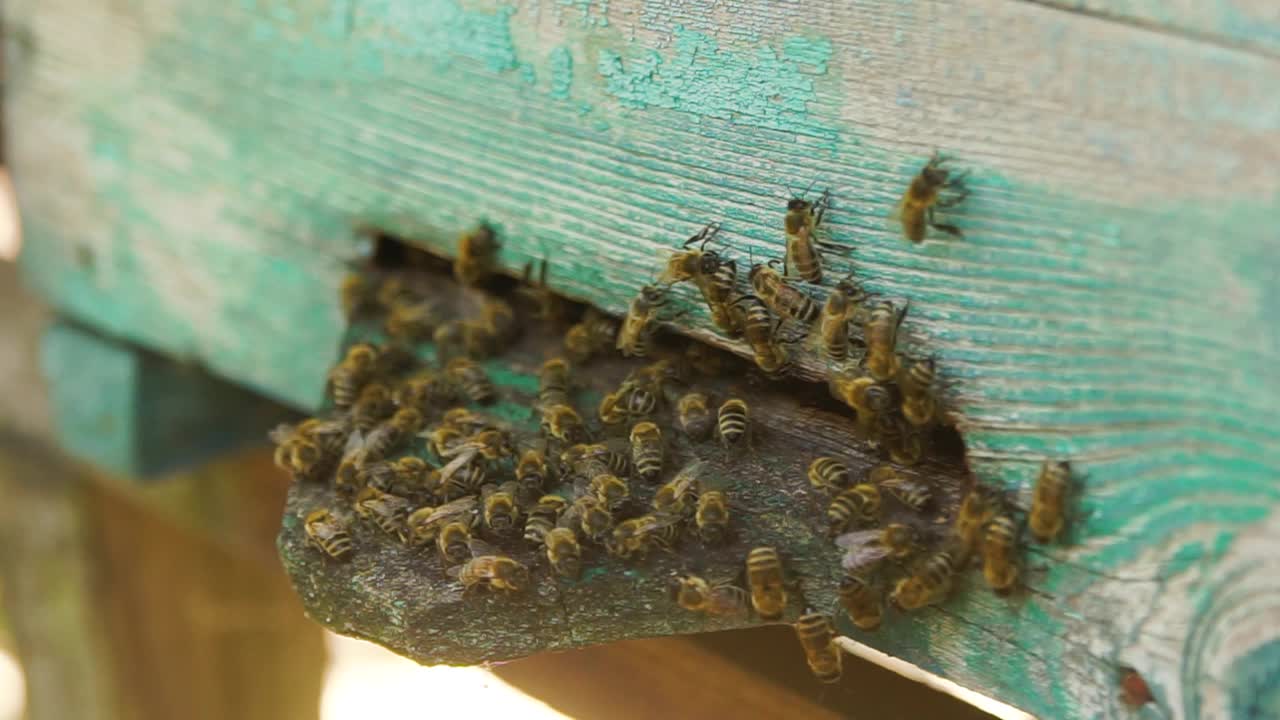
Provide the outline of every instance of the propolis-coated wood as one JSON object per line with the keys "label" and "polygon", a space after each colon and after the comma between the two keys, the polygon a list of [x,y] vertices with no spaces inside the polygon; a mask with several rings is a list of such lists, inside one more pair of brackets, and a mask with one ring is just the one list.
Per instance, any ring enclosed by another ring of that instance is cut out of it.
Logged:
{"label": "propolis-coated wood", "polygon": [[[356,227],[383,227],[446,251],[459,231],[485,216],[503,232],[507,269],[547,255],[555,287],[617,312],[651,274],[659,256],[708,220],[720,219],[737,254],[779,252],[781,204],[789,186],[831,185],[833,237],[857,247],[852,260],[873,291],[911,298],[908,338],[932,349],[951,383],[977,474],[1024,490],[1042,456],[1071,456],[1085,477],[1084,509],[1071,545],[1037,581],[1054,602],[977,599],[872,639],[952,678],[1048,717],[1116,717],[1113,661],[1139,667],[1173,717],[1266,717],[1279,700],[1263,692],[1280,674],[1278,425],[1276,213],[1280,187],[1280,68],[1263,54],[1012,0],[693,4],[631,0],[563,4],[385,0],[246,0],[217,4],[172,0],[120,4],[19,0],[6,5],[6,119],[27,234],[27,276],[60,307],[106,330],[199,362],[272,396],[312,407],[341,332],[333,297],[343,260],[356,253]],[[935,146],[971,170],[972,197],[954,216],[967,238],[910,247],[885,228],[884,217],[912,173]]]}

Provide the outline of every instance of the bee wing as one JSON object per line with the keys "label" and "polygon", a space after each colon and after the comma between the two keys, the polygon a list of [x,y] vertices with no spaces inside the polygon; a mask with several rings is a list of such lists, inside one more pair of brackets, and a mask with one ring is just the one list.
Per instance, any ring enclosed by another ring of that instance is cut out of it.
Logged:
{"label": "bee wing", "polygon": [[889,550],[881,544],[872,543],[849,549],[842,561],[842,565],[845,570],[853,572],[865,569],[879,562],[889,555]]}
{"label": "bee wing", "polygon": [[454,458],[441,469],[441,484],[446,482],[459,470],[471,462],[479,451],[473,449],[472,451]]}
{"label": "bee wing", "polygon": [[297,425],[287,423],[283,423],[268,431],[268,438],[277,445],[286,443],[292,439],[297,428]]}
{"label": "bee wing", "polygon": [[677,474],[670,482],[678,493],[696,485],[700,485],[707,474],[705,471],[709,464],[706,460],[698,460],[688,464],[679,470]]}
{"label": "bee wing", "polygon": [[502,551],[494,545],[479,538],[472,537],[468,541],[468,546],[473,557],[489,555],[503,555]]}
{"label": "bee wing", "polygon": [[475,510],[479,502],[475,495],[470,495],[455,500],[438,507],[423,520],[423,524],[430,524],[440,522]]}
{"label": "bee wing", "polygon": [[344,447],[344,455],[348,455],[362,449],[365,443],[366,437],[362,431],[357,428],[350,433]]}
{"label": "bee wing", "polygon": [[460,564],[447,568],[444,573],[449,577],[456,580],[460,577],[464,564]]}
{"label": "bee wing", "polygon": [[878,544],[881,531],[874,529],[870,529],[846,533],[835,538],[835,544],[840,547],[850,550],[856,549],[871,544]]}
{"label": "bee wing", "polygon": [[879,483],[881,487],[896,493],[903,493],[918,490],[927,490],[930,488],[929,484],[921,480],[905,477],[901,475],[896,475],[887,478]]}

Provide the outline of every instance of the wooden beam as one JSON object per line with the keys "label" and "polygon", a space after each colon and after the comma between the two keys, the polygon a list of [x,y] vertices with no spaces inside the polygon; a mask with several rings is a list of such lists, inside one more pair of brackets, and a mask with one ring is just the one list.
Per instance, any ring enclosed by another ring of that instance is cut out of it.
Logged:
{"label": "wooden beam", "polygon": [[1181,35],[1206,42],[1238,47],[1273,57],[1280,57],[1280,12],[1270,0],[1024,0],[1098,17],[1105,20],[1131,23],[1155,32]]}

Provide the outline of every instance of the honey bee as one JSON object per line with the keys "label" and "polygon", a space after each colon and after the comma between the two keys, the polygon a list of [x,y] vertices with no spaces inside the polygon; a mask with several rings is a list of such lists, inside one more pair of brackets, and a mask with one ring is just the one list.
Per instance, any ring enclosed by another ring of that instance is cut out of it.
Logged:
{"label": "honey bee", "polygon": [[751,349],[757,366],[770,378],[779,378],[787,374],[791,366],[787,343],[794,341],[783,340],[778,333],[783,321],[773,319],[767,307],[755,296],[744,296],[735,302],[734,308],[746,302],[748,307],[741,313],[740,323],[745,340]]}
{"label": "honey bee", "polygon": [[454,428],[469,435],[473,435],[487,430],[496,429],[497,425],[487,416],[477,413],[466,407],[454,407],[445,412],[441,419],[441,424]]}
{"label": "honey bee", "polygon": [[467,437],[464,431],[453,425],[442,423],[421,434],[427,441],[427,448],[439,458],[444,458],[452,455],[452,450],[466,441]]}
{"label": "honey bee", "polygon": [[938,419],[938,398],[933,387],[936,376],[936,363],[931,357],[913,363],[902,373],[899,382],[903,397],[902,406],[902,414],[907,421],[916,426],[929,426]]}
{"label": "honey bee", "polygon": [[563,320],[569,315],[571,308],[569,302],[549,290],[547,283],[547,276],[548,264],[545,259],[540,262],[539,279],[535,282],[532,277],[532,263],[527,263],[524,268],[523,285],[515,291],[523,297],[527,298],[533,303],[532,317],[538,320],[548,322],[558,322]]}
{"label": "honey bee", "polygon": [[626,481],[610,473],[596,474],[589,482],[588,490],[609,512],[614,512],[629,500],[630,494],[629,486]]}
{"label": "honey bee", "polygon": [[549,438],[568,444],[580,443],[586,439],[587,435],[586,427],[578,413],[568,405],[555,405],[542,409],[541,427],[544,434]]}
{"label": "honey bee", "polygon": [[737,268],[736,261],[729,259],[716,261],[714,270],[705,269],[701,280],[698,284],[713,322],[727,337],[736,338],[743,333],[738,317],[730,310],[738,295],[736,288],[737,278]]}
{"label": "honey bee", "polygon": [[721,441],[726,447],[737,446],[740,442],[750,442],[749,410],[746,402],[740,399],[732,398],[725,402],[719,407],[717,425]]}
{"label": "honey bee", "polygon": [[566,333],[564,342],[566,354],[573,363],[579,364],[584,363],[595,355],[613,347],[619,329],[616,321],[589,307],[582,321],[570,327]]}
{"label": "honey bee", "polygon": [[673,479],[660,487],[656,492],[652,501],[655,511],[661,514],[682,517],[695,508],[695,504],[701,492],[701,476],[708,463],[704,461],[694,461],[680,470]]}
{"label": "honey bee", "polygon": [[414,408],[402,408],[394,413],[390,418],[371,430],[364,439],[363,450],[365,460],[381,458],[413,436],[419,431],[422,423],[422,415]]}
{"label": "honey bee", "polygon": [[525,498],[531,498],[539,496],[545,488],[547,482],[548,470],[544,454],[540,451],[535,449],[525,450],[517,464],[515,473],[520,495]]}
{"label": "honey bee", "polygon": [[384,309],[399,304],[409,304],[419,299],[418,294],[409,285],[406,278],[402,276],[392,276],[384,278],[376,290],[376,303]]}
{"label": "honey bee", "polygon": [[406,519],[409,513],[410,502],[404,498],[384,492],[372,487],[365,487],[356,496],[354,507],[359,516],[371,522],[384,532],[395,537],[402,539],[406,536]]}
{"label": "honey bee", "polygon": [[891,460],[901,465],[908,466],[914,465],[921,461],[924,456],[927,438],[920,428],[913,426],[897,413],[886,413],[876,417],[881,447],[887,450]]}
{"label": "honey bee", "polygon": [[632,301],[617,337],[616,348],[626,357],[646,357],[651,349],[653,338],[657,332],[660,312],[667,302],[667,292],[665,288],[654,285],[647,285],[642,288],[640,292]]}
{"label": "honey bee", "polygon": [[569,404],[569,365],[565,359],[557,357],[550,359],[543,363],[539,371],[538,378],[539,383],[538,400],[539,406],[544,407]]}
{"label": "honey bee", "polygon": [[457,256],[453,267],[455,279],[463,286],[476,287],[491,273],[495,254],[501,247],[492,228],[487,224],[481,223],[477,228],[461,236],[458,243]]}
{"label": "honey bee", "polygon": [[339,290],[341,304],[345,318],[349,321],[361,312],[369,309],[376,303],[376,287],[371,279],[367,274],[358,272],[348,272],[342,279]]}
{"label": "honey bee", "polygon": [[491,485],[482,488],[483,518],[485,526],[491,531],[500,535],[510,534],[516,530],[520,512],[515,497],[516,485],[514,481],[495,487]]}
{"label": "honey bee", "polygon": [[330,510],[322,508],[309,512],[304,521],[304,529],[309,542],[327,556],[335,560],[344,561],[349,559],[353,551],[353,544],[349,535],[344,526]]}
{"label": "honey bee", "polygon": [[746,572],[751,595],[752,606],[757,614],[765,621],[775,621],[781,619],[788,602],[782,563],[777,551],[771,547],[756,547],[749,552],[746,559]]}
{"label": "honey bee", "polygon": [[497,297],[486,297],[481,307],[480,317],[477,324],[489,338],[490,352],[495,351],[497,344],[509,341],[518,333],[519,326],[517,325],[515,311],[509,303]]}
{"label": "honey bee", "polygon": [[[736,295],[736,284],[737,270],[735,261],[723,258],[716,250],[707,250],[706,246],[719,232],[719,223],[710,223],[698,233],[688,239],[683,246],[686,250],[674,254],[669,258],[666,269],[659,279],[660,283],[668,284],[691,279],[699,289],[709,310],[713,322],[729,337],[737,337],[741,331],[733,315],[729,311],[729,305]],[[700,243],[697,250],[687,249],[695,243]]]}
{"label": "honey bee", "polygon": [[604,393],[598,409],[599,418],[605,425],[616,425],[625,422],[629,416],[626,406],[627,396],[620,392]]}
{"label": "honey bee", "polygon": [[693,441],[702,441],[709,437],[715,425],[715,419],[710,410],[710,400],[706,394],[699,392],[689,392],[679,398],[676,408],[676,417],[677,423],[683,433]]}
{"label": "honey bee", "polygon": [[832,396],[843,402],[855,411],[859,429],[865,436],[878,431],[878,418],[892,408],[894,401],[894,395],[892,389],[884,383],[879,383],[869,376],[847,371],[832,373],[829,382],[829,388]]}
{"label": "honey bee", "polygon": [[854,575],[846,575],[841,581],[838,588],[838,596],[840,603],[855,626],[864,631],[874,631],[881,625],[883,611],[883,605],[880,593],[873,589],[864,578]]}
{"label": "honey bee", "polygon": [[389,338],[406,343],[414,343],[430,339],[443,319],[438,304],[429,300],[416,300],[412,302],[398,302],[389,304],[384,322],[384,330]]}
{"label": "honey bee", "polygon": [[1006,594],[1012,590],[1018,579],[1019,571],[1017,557],[1017,547],[1018,527],[1008,515],[998,515],[987,525],[983,545],[983,574],[989,586],[998,594]]}
{"label": "honey bee", "polygon": [[892,467],[888,465],[879,465],[868,472],[867,481],[874,484],[887,492],[902,504],[917,512],[923,512],[932,498],[932,493],[928,485],[922,482],[909,479],[900,474]]}
{"label": "honey bee", "polygon": [[[964,200],[968,193],[963,184],[963,175],[954,175],[940,166],[948,160],[935,151],[931,159],[913,179],[897,206],[893,217],[900,222],[904,237],[915,244],[925,241],[928,228],[932,228],[960,238],[964,234],[953,224],[935,222],[934,216],[935,208],[946,208],[954,206]],[[956,193],[943,199],[942,191],[948,189]]]}
{"label": "honey bee", "polygon": [[568,470],[567,474],[589,481],[597,476],[609,474],[625,476],[630,474],[630,461],[628,455],[615,451],[605,444],[579,444],[572,446],[563,452],[560,457],[561,470]]}
{"label": "honey bee", "polygon": [[[666,267],[657,282],[668,285],[678,282],[697,279],[704,274],[704,268],[718,262],[719,254],[714,250],[707,251],[706,247],[720,232],[720,224],[714,221],[709,223],[683,243],[682,247],[685,251],[673,253],[668,259]],[[698,250],[689,250],[691,245],[699,245]]]}
{"label": "honey bee", "polygon": [[561,517],[560,522],[561,526],[570,527],[576,523],[584,536],[594,542],[599,543],[607,536],[612,529],[614,523],[612,515],[605,505],[598,500],[594,495],[585,495],[576,499]]}
{"label": "honey bee", "polygon": [[557,495],[543,495],[529,511],[525,525],[524,538],[527,542],[536,545],[543,544],[548,533],[556,527],[557,521],[568,506],[567,500]]}
{"label": "honey bee", "polygon": [[397,479],[392,461],[378,461],[363,465],[356,470],[356,486],[363,488],[369,487],[384,492],[390,492],[394,494],[393,488]]}
{"label": "honey bee", "polygon": [[362,432],[367,433],[376,425],[395,411],[395,407],[392,401],[392,394],[387,386],[378,382],[371,382],[362,389],[351,409],[351,415],[354,426]]}
{"label": "honey bee", "polygon": [[841,659],[841,652],[834,642],[835,633],[830,618],[825,614],[809,612],[798,618],[795,624],[795,631],[806,656],[807,663],[815,676],[821,683],[832,683],[839,681],[842,674]]}
{"label": "honey bee", "polygon": [[656,480],[661,473],[663,462],[663,452],[661,431],[655,423],[645,421],[636,424],[632,429],[630,436],[632,463],[637,477],[648,482]]}
{"label": "honey bee", "polygon": [[851,475],[846,465],[833,457],[824,457],[816,458],[809,466],[807,476],[812,487],[829,492],[839,492],[850,486],[852,482]]}
{"label": "honey bee", "polygon": [[994,517],[996,509],[991,492],[984,486],[976,485],[966,493],[956,513],[954,523],[954,533],[959,543],[959,560],[963,563],[967,558],[978,550],[982,540],[982,532],[987,523]]}
{"label": "honey bee", "polygon": [[679,535],[681,517],[656,514],[648,514],[620,522],[615,526],[608,546],[611,553],[624,558],[646,555],[650,549],[658,548],[669,550],[673,547]]}
{"label": "honey bee", "polygon": [[575,532],[571,528],[563,527],[555,527],[545,534],[544,539],[546,556],[551,567],[560,577],[577,578],[581,572],[581,557],[582,551]]}
{"label": "honey bee", "polygon": [[442,454],[442,457],[479,457],[491,463],[501,461],[514,455],[515,450],[508,432],[496,429],[486,429],[470,436],[460,443],[456,443]]}
{"label": "honey bee", "polygon": [[435,472],[439,474],[435,482],[438,495],[445,500],[449,500],[475,494],[480,491],[486,480],[486,473],[482,464],[475,461],[474,457],[461,456],[444,468]]}
{"label": "honey bee", "polygon": [[771,267],[761,264],[755,264],[749,272],[749,281],[757,297],[771,310],[783,319],[795,321],[806,327],[810,327],[819,316],[821,308],[811,297],[790,283]]}
{"label": "honey bee", "polygon": [[728,503],[724,492],[719,490],[708,490],[703,492],[698,496],[695,514],[696,527],[700,538],[703,543],[709,545],[716,545],[722,543],[727,536],[730,516]]}
{"label": "honey bee", "polygon": [[889,381],[895,379],[899,373],[900,363],[896,350],[897,337],[900,326],[909,308],[909,302],[904,304],[900,310],[896,309],[891,302],[884,301],[871,308],[864,326],[864,337],[867,347],[862,362],[872,379],[879,381]]}
{"label": "honey bee", "polygon": [[704,612],[713,616],[746,616],[750,610],[750,596],[747,591],[728,582],[720,581],[712,582],[698,576],[687,574],[674,577],[671,587],[671,595],[681,608],[695,612]]}
{"label": "honey bee", "polygon": [[849,574],[859,574],[873,569],[887,558],[902,560],[915,553],[918,548],[918,536],[915,530],[909,526],[898,523],[891,523],[880,529],[872,529],[857,531],[841,535],[835,539],[835,544],[847,551],[841,564]]}
{"label": "honey bee", "polygon": [[479,501],[473,494],[447,503],[437,507],[421,507],[411,512],[406,520],[408,543],[415,546],[423,545],[438,537],[441,528],[451,523],[458,523],[468,530],[475,522]]}
{"label": "honey bee", "polygon": [[524,590],[530,582],[529,570],[522,564],[508,556],[496,554],[484,554],[473,557],[455,570],[451,569],[449,574],[456,577],[463,585],[464,593],[470,592],[479,588],[510,593]]}
{"label": "honey bee", "polygon": [[376,363],[378,355],[376,348],[368,343],[356,343],[348,349],[343,359],[330,371],[328,379],[330,393],[335,407],[339,412],[348,410],[356,400],[361,389],[371,379]]}
{"label": "honey bee", "polygon": [[424,415],[439,405],[450,401],[454,395],[452,389],[442,375],[436,371],[428,369],[420,371],[402,382],[393,393],[392,399],[395,405],[402,408],[409,407],[416,409]]}
{"label": "honey bee", "polygon": [[417,490],[426,488],[430,468],[424,460],[415,456],[404,456],[392,462],[392,470],[399,486]]}
{"label": "honey bee", "polygon": [[912,574],[898,581],[890,595],[890,601],[903,610],[914,610],[944,600],[951,588],[952,580],[956,570],[956,563],[949,551],[943,550],[935,553],[921,562]]}
{"label": "honey bee", "polygon": [[832,499],[827,511],[830,535],[835,536],[845,531],[852,522],[874,522],[880,509],[880,493],[875,485],[865,483],[856,485],[841,492]]}
{"label": "honey bee", "polygon": [[294,477],[307,481],[317,481],[341,459],[349,437],[350,427],[346,421],[323,421],[312,417],[296,426],[283,424],[270,431],[269,438],[278,444],[273,456],[276,466],[292,473]]}
{"label": "honey bee", "polygon": [[484,404],[491,402],[496,398],[496,392],[492,382],[485,371],[478,364],[466,358],[455,358],[448,363],[445,368],[445,376],[451,383],[460,388],[464,395],[474,402]]}
{"label": "honey bee", "polygon": [[1071,488],[1071,468],[1069,462],[1046,460],[1043,464],[1034,489],[1031,506],[1028,516],[1028,526],[1033,537],[1040,543],[1049,543],[1054,541],[1063,530],[1066,520],[1066,501]]}
{"label": "honey bee", "polygon": [[[362,475],[361,471],[364,465],[364,452],[358,446],[343,454],[334,475],[335,487],[339,493],[348,497],[361,488]],[[353,435],[352,439],[359,440],[359,435]]]}
{"label": "honey bee", "polygon": [[850,276],[839,282],[836,287],[829,295],[823,307],[819,329],[822,348],[829,360],[835,363],[843,363],[848,360],[850,342],[849,325],[861,315],[860,308],[869,296]]}
{"label": "honey bee", "polygon": [[784,266],[788,274],[793,274],[810,283],[820,284],[822,277],[822,259],[818,247],[825,244],[818,240],[817,231],[829,202],[829,192],[824,190],[818,201],[812,203],[800,197],[796,197],[789,200],[784,221],[786,236],[786,250]]}
{"label": "honey bee", "polygon": [[453,520],[441,525],[435,538],[438,551],[442,559],[442,563],[448,568],[465,562],[470,554],[471,530],[472,524],[468,521]]}

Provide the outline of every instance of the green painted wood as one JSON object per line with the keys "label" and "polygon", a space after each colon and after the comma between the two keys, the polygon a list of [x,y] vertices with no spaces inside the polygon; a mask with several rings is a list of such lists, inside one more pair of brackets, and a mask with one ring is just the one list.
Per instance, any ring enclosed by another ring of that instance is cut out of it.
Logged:
{"label": "green painted wood", "polygon": [[1280,55],[1280,7],[1269,0],[1028,0],[1068,10],[1090,14],[1112,21],[1131,22],[1158,32],[1167,32],[1244,48],[1274,57]]}
{"label": "green painted wood", "polygon": [[[873,290],[912,299],[907,341],[934,349],[950,379],[977,473],[1024,490],[1043,455],[1070,455],[1088,476],[1078,540],[1040,583],[1061,601],[1016,607],[980,599],[872,642],[1047,717],[1115,717],[1113,673],[1091,655],[1140,667],[1174,717],[1245,717],[1240,658],[1277,659],[1263,649],[1280,634],[1276,565],[1280,384],[1275,216],[1280,200],[1277,64],[1257,54],[1023,2],[816,2],[809,6],[734,2],[710,7],[636,0],[558,4],[383,0],[248,0],[216,4],[179,0],[90,5],[64,0],[17,0],[6,4],[6,36],[13,40],[4,100],[28,244],[26,276],[60,308],[103,329],[173,354],[193,356],[218,373],[303,407],[314,406],[341,330],[333,297],[342,261],[358,252],[355,227],[382,226],[447,252],[455,236],[483,215],[503,233],[507,269],[550,255],[555,287],[617,312],[651,275],[659,254],[714,218],[738,252],[777,253],[786,187],[833,186],[832,232],[858,249],[852,260]],[[912,173],[935,146],[972,169],[973,196],[955,216],[967,239],[910,247],[885,228],[884,217]]]}
{"label": "green painted wood", "polygon": [[205,371],[62,322],[49,327],[41,342],[41,365],[48,389],[57,440],[68,453],[122,477],[142,481],[195,465],[247,445],[261,445],[268,429],[291,418],[289,412],[277,404],[210,375]]}

